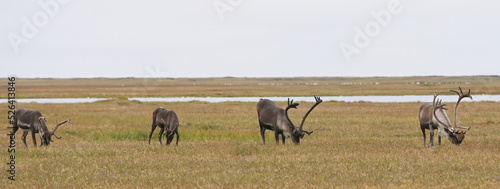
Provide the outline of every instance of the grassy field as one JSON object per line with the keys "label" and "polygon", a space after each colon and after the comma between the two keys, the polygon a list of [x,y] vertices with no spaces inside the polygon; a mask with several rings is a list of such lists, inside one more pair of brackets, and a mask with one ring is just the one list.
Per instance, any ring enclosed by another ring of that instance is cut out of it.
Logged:
{"label": "grassy field", "polygon": [[[81,104],[23,104],[22,106],[42,111],[53,129],[55,119],[62,120],[72,117],[72,123],[64,125],[57,131],[63,138],[54,142],[48,147],[34,148],[31,140],[28,136],[28,148],[23,146],[18,132],[16,143],[16,182],[7,181],[7,171],[2,171],[2,180],[0,188],[39,187],[61,188],[65,187],[142,188],[160,187],[185,188],[272,188],[286,186],[303,188],[364,187],[473,187],[500,187],[500,125],[500,103],[481,103],[465,102],[461,108],[459,124],[472,126],[461,146],[456,146],[445,140],[442,145],[431,148],[424,147],[417,119],[419,103],[359,103],[325,102],[317,107],[306,122],[305,129],[314,130],[313,134],[305,137],[300,145],[292,145],[289,138],[286,146],[274,144],[272,132],[266,131],[268,144],[262,146],[254,103],[206,103],[200,102],[178,103],[144,103],[121,100],[110,101]],[[177,111],[181,121],[179,146],[160,146],[156,131],[151,144],[147,144],[152,112],[158,106],[168,107]],[[291,119],[297,124],[312,103],[301,103],[298,110],[291,111]],[[7,129],[2,129],[0,140],[7,144]],[[0,155],[5,161],[8,157],[7,150],[2,150]],[[1,112],[6,112],[5,104],[0,106]],[[281,107],[287,102],[278,102]],[[2,128],[9,126],[3,123]]]}
{"label": "grassy field", "polygon": [[[272,131],[266,131],[266,145],[262,145],[256,111],[256,103],[233,102],[219,103],[192,102],[180,103],[143,103],[122,98],[115,98],[111,100],[78,104],[56,104],[18,103],[18,107],[25,107],[41,111],[49,122],[49,130],[54,127],[56,119],[60,121],[71,118],[73,122],[61,126],[57,132],[63,138],[54,142],[48,147],[34,148],[30,135],[27,140],[28,148],[22,144],[20,131],[16,136],[16,182],[9,181],[6,163],[10,155],[7,151],[9,126],[4,118],[0,125],[3,129],[0,135],[4,148],[0,153],[4,163],[0,188],[61,188],[65,187],[78,188],[264,188],[288,187],[309,188],[372,188],[402,187],[409,188],[500,188],[500,103],[462,101],[459,114],[459,124],[472,127],[461,146],[456,146],[444,139],[441,146],[437,146],[437,137],[435,137],[435,147],[429,148],[423,145],[423,140],[418,121],[418,109],[421,103],[367,103],[323,102],[308,117],[303,129],[315,131],[312,135],[303,137],[300,145],[293,145],[288,138],[285,145],[275,145]],[[103,90],[101,94],[92,97],[136,96],[123,90],[120,94],[113,94],[119,87],[104,88],[110,85],[79,82],[73,86],[58,84],[44,86],[38,79],[30,81],[31,87],[20,79],[16,85],[19,89],[16,94],[34,97],[80,97],[73,91],[65,92],[61,91],[68,87],[80,88],[87,85],[89,93],[94,90]],[[151,144],[147,144],[153,110],[160,106],[175,110],[181,122],[179,146],[161,146],[158,141],[158,128],[153,136]],[[229,96],[240,94],[256,86],[270,87],[269,85],[247,84],[226,85],[220,96]],[[457,86],[443,83],[425,85],[407,84],[416,90],[429,95],[432,87],[444,92]],[[290,110],[290,117],[294,123],[299,123],[302,117],[313,103],[302,102],[297,110]],[[351,94],[374,94],[382,89],[367,84],[355,86]],[[180,84],[171,86],[158,85],[158,90],[163,87],[168,89],[179,87],[179,91],[170,93],[178,95],[182,88],[189,91],[203,90]],[[473,88],[473,96],[482,86],[463,83],[465,88]],[[27,89],[33,89],[40,84],[40,94],[26,94]],[[315,87],[304,91],[296,91],[302,95],[316,94]],[[0,104],[0,112],[7,114],[7,104]],[[485,86],[499,89],[498,82],[493,82]],[[348,90],[339,85],[341,89],[332,90],[332,94]],[[285,96],[277,90],[268,95]],[[283,108],[287,102],[276,102]],[[460,81],[475,82],[476,78]],[[391,86],[404,88],[406,84]],[[408,82],[398,80],[394,79],[394,83]],[[88,95],[83,90],[79,95]],[[212,90],[204,94],[215,94]],[[229,95],[226,91],[237,91]],[[312,86],[303,84],[304,89]],[[216,86],[207,84],[200,87]],[[497,91],[488,93],[498,95]]]}
{"label": "grassy field", "polygon": [[[302,78],[209,78],[143,79],[126,78],[120,79],[106,79],[102,78],[90,79],[29,79],[17,78],[16,87],[17,85],[18,98],[51,98],[94,97],[98,98],[109,97],[142,97],[193,96],[229,97],[238,96],[310,96],[314,94],[321,96],[334,96],[341,95],[345,96],[360,95],[428,95],[434,92],[446,92],[450,89],[455,89],[459,86],[470,89],[476,94],[500,94],[500,76],[441,77],[394,77],[348,78],[324,77]],[[0,98],[7,98],[2,96]]]}

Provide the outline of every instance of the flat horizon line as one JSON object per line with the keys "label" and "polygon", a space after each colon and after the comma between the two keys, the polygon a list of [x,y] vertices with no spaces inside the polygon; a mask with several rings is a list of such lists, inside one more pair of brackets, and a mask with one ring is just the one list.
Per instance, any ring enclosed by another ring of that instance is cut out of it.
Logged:
{"label": "flat horizon line", "polygon": [[401,78],[424,77],[500,77],[500,75],[415,75],[413,76],[282,76],[284,77],[276,76],[277,77],[269,76],[258,77],[248,76],[231,76],[209,77],[25,77],[11,76],[7,76],[7,78],[13,77],[27,79],[189,79],[194,78],[198,79],[209,78],[251,78],[255,79],[264,78]]}

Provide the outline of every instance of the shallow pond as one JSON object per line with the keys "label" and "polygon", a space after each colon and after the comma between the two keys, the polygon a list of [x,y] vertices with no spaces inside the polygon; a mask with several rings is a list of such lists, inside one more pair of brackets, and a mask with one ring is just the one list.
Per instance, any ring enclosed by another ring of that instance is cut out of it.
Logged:
{"label": "shallow pond", "polygon": [[[310,96],[305,97],[301,97],[152,97],[130,98],[128,100],[137,100],[143,102],[179,102],[200,101],[213,103],[234,101],[239,102],[257,102],[262,98],[269,99],[275,101],[285,101],[289,98],[295,101],[310,102],[314,102],[314,98]],[[394,102],[398,103],[413,102],[429,102],[433,100],[432,95],[405,95],[403,96],[321,96],[322,101],[333,101],[356,102],[375,102],[390,103]],[[87,103],[104,100],[108,98],[40,98],[36,99],[15,99],[19,103],[28,103],[32,102],[41,103]],[[500,95],[473,95],[474,101],[487,101],[500,102]],[[456,102],[457,98],[457,95],[440,95],[439,98],[443,99],[443,102]],[[7,99],[1,99],[0,103],[7,103]],[[462,101],[470,101],[470,99],[465,99]]]}

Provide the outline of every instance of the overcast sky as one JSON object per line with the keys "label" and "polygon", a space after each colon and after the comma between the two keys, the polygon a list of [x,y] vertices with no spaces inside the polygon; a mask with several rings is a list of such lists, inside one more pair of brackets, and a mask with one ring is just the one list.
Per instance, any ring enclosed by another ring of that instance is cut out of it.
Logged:
{"label": "overcast sky", "polygon": [[2,65],[0,76],[35,77],[221,77],[229,76],[244,77],[344,76],[403,76],[426,75],[500,75],[500,1],[490,0],[481,1],[459,0],[314,0],[153,0],[143,1],[95,0],[18,0],[0,2],[0,61]]}

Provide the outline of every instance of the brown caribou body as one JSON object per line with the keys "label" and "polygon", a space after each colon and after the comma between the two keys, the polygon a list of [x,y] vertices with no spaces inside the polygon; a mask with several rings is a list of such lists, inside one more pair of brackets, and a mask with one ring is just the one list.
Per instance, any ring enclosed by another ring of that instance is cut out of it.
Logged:
{"label": "brown caribou body", "polygon": [[150,141],[153,133],[157,126],[161,128],[159,135],[159,141],[161,145],[162,143],[162,135],[166,129],[165,135],[167,139],[167,146],[171,143],[173,139],[175,134],[177,135],[176,140],[176,145],[178,145],[179,135],[178,131],[179,123],[178,117],[174,111],[164,108],[157,108],[153,113],[152,127],[151,131],[149,135],[149,139],[148,144],[150,144]]}
{"label": "brown caribou body", "polygon": [[455,107],[455,125],[453,126],[450,121],[447,115],[444,106],[447,104],[441,104],[441,100],[437,99],[438,95],[434,95],[434,99],[432,103],[425,103],[420,107],[419,114],[420,124],[423,135],[424,141],[424,145],[426,145],[426,138],[425,129],[430,130],[430,146],[433,146],[433,142],[434,130],[437,129],[438,131],[438,137],[439,145],[441,145],[441,136],[445,137],[453,143],[459,146],[465,137],[465,132],[459,131],[455,128],[470,129],[470,127],[457,126],[456,122],[457,120],[457,109],[460,102],[463,98],[467,97],[472,100],[472,96],[470,94],[470,89],[468,94],[463,94],[462,89],[460,88],[460,93],[457,91],[449,90],[456,93],[460,96]]}
{"label": "brown caribou body", "polygon": [[289,118],[287,113],[290,108],[296,108],[300,104],[288,101],[288,105],[286,110],[279,107],[272,101],[267,99],[262,99],[258,102],[257,106],[257,110],[261,134],[264,145],[265,143],[265,130],[271,130],[275,132],[276,143],[279,144],[279,135],[282,134],[282,141],[285,145],[285,137],[290,137],[294,144],[300,144],[300,139],[304,137],[305,133],[309,135],[312,133],[302,129],[305,121],[310,112],[319,104],[323,101],[318,97],[314,96],[316,102],[306,114],[303,118],[302,123],[297,127],[293,124]]}
{"label": "brown caribou body", "polygon": [[56,122],[57,124],[53,130],[49,131],[46,125],[47,120],[42,116],[41,112],[24,108],[20,108],[15,111],[15,118],[14,122],[13,133],[15,134],[20,127],[23,131],[22,139],[26,147],[27,145],[26,141],[26,137],[30,131],[31,132],[34,145],[37,146],[36,141],[35,133],[39,134],[41,141],[41,146],[44,145],[48,146],[52,141],[52,134],[58,139],[62,138],[55,135],[55,132],[59,126],[67,122],[71,122],[71,119],[65,121],[61,123]]}

